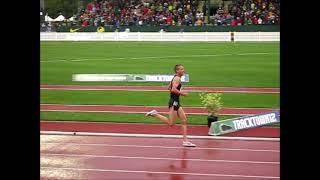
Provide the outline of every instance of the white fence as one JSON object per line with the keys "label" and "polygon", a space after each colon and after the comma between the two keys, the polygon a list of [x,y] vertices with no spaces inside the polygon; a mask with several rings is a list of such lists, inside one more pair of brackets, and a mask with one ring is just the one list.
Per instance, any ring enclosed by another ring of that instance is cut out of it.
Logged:
{"label": "white fence", "polygon": [[280,41],[280,32],[235,32],[234,35],[234,41]]}
{"label": "white fence", "polygon": [[[230,42],[232,38],[230,37],[232,36],[231,32],[106,32],[102,33],[94,32],[81,32],[69,33],[47,32],[40,32],[40,40],[43,41],[179,41],[193,41],[216,42],[220,41],[225,42]],[[280,32],[234,32],[234,41],[280,41]]]}

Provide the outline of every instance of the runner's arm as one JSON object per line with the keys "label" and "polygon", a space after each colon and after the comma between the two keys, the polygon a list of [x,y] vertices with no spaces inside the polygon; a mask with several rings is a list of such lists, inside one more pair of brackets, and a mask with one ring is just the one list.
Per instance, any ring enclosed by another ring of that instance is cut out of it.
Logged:
{"label": "runner's arm", "polygon": [[184,92],[178,90],[177,88],[181,81],[180,77],[176,76],[173,80],[172,83],[172,87],[170,91],[172,93],[184,96],[187,96],[188,94]]}

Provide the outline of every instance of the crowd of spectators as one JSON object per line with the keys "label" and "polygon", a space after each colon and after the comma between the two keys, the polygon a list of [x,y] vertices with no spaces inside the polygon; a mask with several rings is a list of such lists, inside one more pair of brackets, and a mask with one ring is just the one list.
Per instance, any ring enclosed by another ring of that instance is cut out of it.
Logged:
{"label": "crowd of spectators", "polygon": [[[130,26],[135,25],[139,26],[144,25],[158,26],[165,25],[175,25],[179,26],[183,25],[192,26],[205,26],[205,20],[203,11],[204,7],[199,7],[198,0],[95,0],[80,8],[77,22],[84,27],[89,25],[98,26]],[[230,26],[244,25],[279,24],[280,20],[280,0],[236,0],[228,6],[217,8],[209,20],[209,23],[216,25],[232,25]]]}
{"label": "crowd of spectators", "polygon": [[202,26],[204,22],[203,12],[195,10],[198,6],[198,1],[194,0],[120,0],[116,1],[110,0],[96,0],[81,9],[79,16],[79,22],[82,26],[95,25],[93,26],[106,25],[112,25],[116,26],[125,25],[171,25],[183,25]]}
{"label": "crowd of spectators", "polygon": [[242,25],[249,25],[276,24],[280,24],[280,0],[239,0],[225,8],[219,7],[214,15],[211,19],[214,25],[229,25],[233,26]]}

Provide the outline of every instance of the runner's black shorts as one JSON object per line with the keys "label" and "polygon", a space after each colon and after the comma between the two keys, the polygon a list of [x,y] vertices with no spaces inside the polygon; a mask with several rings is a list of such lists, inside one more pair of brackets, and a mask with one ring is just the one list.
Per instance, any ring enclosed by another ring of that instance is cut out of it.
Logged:
{"label": "runner's black shorts", "polygon": [[178,110],[180,107],[181,106],[179,101],[175,101],[174,99],[170,98],[169,103],[168,102],[169,109],[173,106],[175,111],[179,111]]}

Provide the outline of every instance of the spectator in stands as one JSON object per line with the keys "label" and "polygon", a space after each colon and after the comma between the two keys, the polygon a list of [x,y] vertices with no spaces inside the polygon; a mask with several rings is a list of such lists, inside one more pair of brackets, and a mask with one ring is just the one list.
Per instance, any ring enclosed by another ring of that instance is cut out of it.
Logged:
{"label": "spectator in stands", "polygon": [[262,24],[263,21],[262,21],[261,17],[259,17],[258,22],[259,25]]}
{"label": "spectator in stands", "polygon": [[234,18],[230,25],[233,26],[237,26],[237,20],[238,19]]}
{"label": "spectator in stands", "polygon": [[89,25],[89,21],[88,20],[84,20],[82,23],[82,27],[85,27]]}
{"label": "spectator in stands", "polygon": [[166,18],[166,21],[167,25],[171,25],[172,20],[169,14]]}
{"label": "spectator in stands", "polygon": [[203,23],[201,19],[198,19],[195,24],[195,26],[202,26],[203,24]]}

